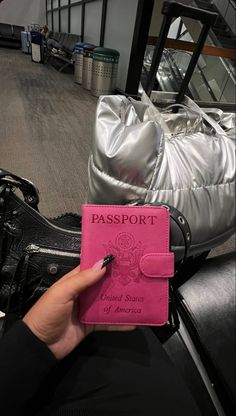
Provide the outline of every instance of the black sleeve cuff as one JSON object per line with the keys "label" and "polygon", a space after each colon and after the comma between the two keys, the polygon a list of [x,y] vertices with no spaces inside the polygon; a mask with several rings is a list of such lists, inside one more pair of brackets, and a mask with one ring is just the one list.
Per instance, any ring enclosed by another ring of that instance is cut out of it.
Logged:
{"label": "black sleeve cuff", "polygon": [[55,367],[58,362],[47,346],[34,335],[24,322],[18,320],[14,325],[0,340],[0,406],[2,414],[12,414],[17,415],[21,414],[20,409],[22,409],[27,403],[37,392],[43,382],[52,369]]}

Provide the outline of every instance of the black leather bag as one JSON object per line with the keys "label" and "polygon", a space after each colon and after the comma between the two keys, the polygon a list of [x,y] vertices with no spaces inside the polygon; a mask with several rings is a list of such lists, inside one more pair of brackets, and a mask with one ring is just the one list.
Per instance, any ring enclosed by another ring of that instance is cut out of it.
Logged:
{"label": "black leather bag", "polygon": [[[38,210],[39,194],[34,184],[26,179],[19,177],[4,170],[0,170],[0,311],[7,313],[6,326],[11,326],[11,322],[23,316],[31,306],[35,303],[45,290],[61,277],[80,263],[81,231],[81,217],[76,214],[66,214],[53,219],[49,219],[40,214]],[[179,244],[182,248],[184,240],[185,253],[176,251],[177,266],[183,263],[186,258],[191,238],[187,221],[178,211],[169,206],[171,217],[171,239],[174,250]],[[24,195],[22,200],[17,194],[18,190]]]}
{"label": "black leather bag", "polygon": [[[81,229],[81,216],[74,214],[66,214],[54,219],[48,219],[42,216],[38,210],[39,195],[36,187],[29,181],[0,169],[0,310],[16,317],[21,317],[41,295],[44,291],[58,279],[80,263]],[[23,195],[23,200],[15,194],[18,188]]]}

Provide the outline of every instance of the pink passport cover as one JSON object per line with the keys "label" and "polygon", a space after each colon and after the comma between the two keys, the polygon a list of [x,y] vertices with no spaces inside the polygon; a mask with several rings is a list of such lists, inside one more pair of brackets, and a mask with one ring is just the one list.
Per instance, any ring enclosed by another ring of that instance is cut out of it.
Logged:
{"label": "pink passport cover", "polygon": [[94,205],[82,205],[82,221],[81,270],[92,267],[95,262],[109,254],[113,254],[116,258],[108,266],[104,278],[93,286],[85,290],[80,297],[80,307],[79,318],[82,323],[129,325],[164,325],[168,319],[169,278],[174,275],[174,254],[169,251],[170,219],[168,210],[163,207],[140,206]]}

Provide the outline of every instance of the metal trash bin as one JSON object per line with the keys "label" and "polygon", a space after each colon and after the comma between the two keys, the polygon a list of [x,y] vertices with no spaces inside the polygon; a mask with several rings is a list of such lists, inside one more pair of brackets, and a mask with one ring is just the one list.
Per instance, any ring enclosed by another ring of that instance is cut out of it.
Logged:
{"label": "metal trash bin", "polygon": [[82,86],[86,89],[90,90],[91,88],[92,75],[93,55],[93,51],[95,47],[95,45],[90,44],[86,44],[83,48],[83,65]]}
{"label": "metal trash bin", "polygon": [[74,81],[75,83],[82,84],[83,66],[83,47],[88,44],[81,42],[77,42],[74,49]]}
{"label": "metal trash bin", "polygon": [[105,95],[113,93],[115,86],[117,74],[119,58],[120,54],[117,50],[106,48],[100,47],[96,47],[93,52],[93,63],[91,93],[96,96]]}

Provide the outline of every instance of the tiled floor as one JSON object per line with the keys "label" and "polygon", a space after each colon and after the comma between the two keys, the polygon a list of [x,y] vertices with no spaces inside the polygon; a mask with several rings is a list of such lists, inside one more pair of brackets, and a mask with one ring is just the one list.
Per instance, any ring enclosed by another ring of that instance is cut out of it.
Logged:
{"label": "tiled floor", "polygon": [[51,217],[68,211],[79,212],[81,204],[86,201],[87,189],[87,164],[92,136],[93,123],[97,99],[73,81],[73,74],[60,73],[50,66],[33,63],[29,55],[25,55],[19,50],[11,50],[0,48],[0,101],[1,105],[0,118],[0,166],[14,173],[27,178],[34,182],[40,191],[40,209],[43,214]]}

